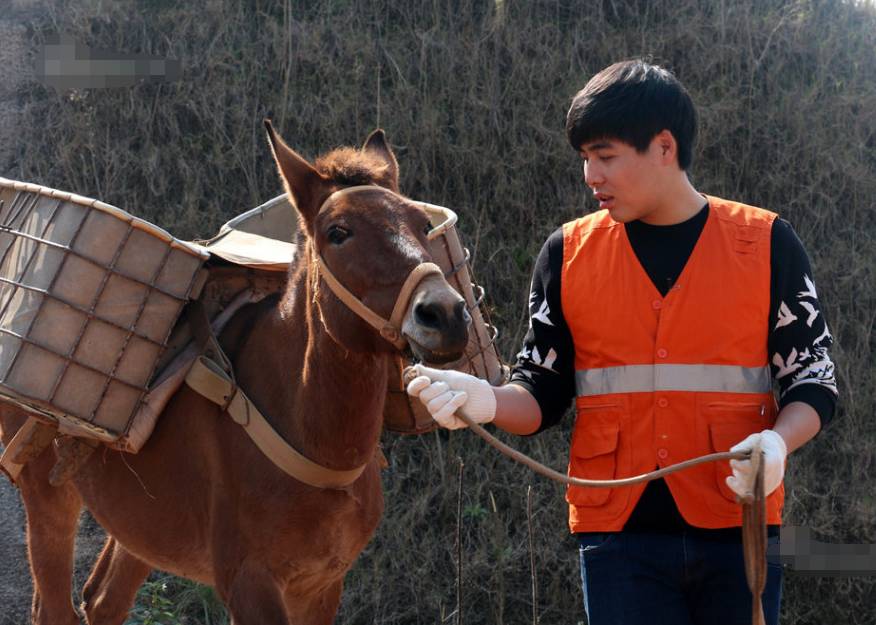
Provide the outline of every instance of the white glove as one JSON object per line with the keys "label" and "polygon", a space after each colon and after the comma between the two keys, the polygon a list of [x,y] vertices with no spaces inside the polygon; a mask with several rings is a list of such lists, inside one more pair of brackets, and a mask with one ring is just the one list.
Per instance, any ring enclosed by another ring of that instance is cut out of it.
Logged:
{"label": "white glove", "polygon": [[[766,429],[759,433],[752,434],[729,450],[733,452],[750,450],[759,442],[763,453],[762,460],[764,464],[764,495],[769,495],[781,484],[784,475],[787,452],[787,447],[783,437],[773,430]],[[734,474],[726,478],[727,486],[739,496],[744,497],[753,493],[756,475],[750,460],[730,460],[730,465]]]}
{"label": "white glove", "polygon": [[476,423],[488,423],[494,419],[496,410],[496,399],[491,385],[486,381],[465,373],[453,370],[440,370],[414,364],[417,375],[407,386],[407,393],[413,397],[418,397],[437,423],[446,429],[453,429],[467,427],[466,423],[454,414],[458,409]]}

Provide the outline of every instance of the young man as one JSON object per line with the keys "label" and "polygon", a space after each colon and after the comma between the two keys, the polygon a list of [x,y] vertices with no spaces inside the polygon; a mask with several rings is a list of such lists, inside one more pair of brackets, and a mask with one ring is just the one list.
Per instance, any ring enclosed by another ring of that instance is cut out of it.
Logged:
{"label": "young man", "polygon": [[[833,343],[820,310],[807,255],[789,224],[769,211],[699,194],[687,177],[696,130],[696,112],[688,93],[669,71],[637,60],[614,64],[593,77],[574,98],[567,119],[567,136],[584,161],[584,180],[598,201],[600,210],[562,226],[548,238],[536,262],[530,298],[530,326],[508,385],[497,388],[466,374],[424,368],[408,388],[445,428],[465,426],[453,413],[459,408],[475,419],[518,434],[533,434],[557,423],[574,398],[577,415],[571,441],[569,475],[599,479],[631,476],[716,451],[750,449],[757,440],[764,451],[770,545],[778,544],[786,456],[810,440],[833,415],[837,392],[828,347]],[[570,528],[579,538],[584,605],[590,625],[730,625],[750,623],[750,596],[745,579],[741,543],[741,511],[734,497],[747,491],[753,475],[749,461],[702,465],[632,489],[568,489]],[[770,562],[764,598],[767,624],[778,623],[782,567]],[[772,393],[772,380],[779,384],[779,406]]]}

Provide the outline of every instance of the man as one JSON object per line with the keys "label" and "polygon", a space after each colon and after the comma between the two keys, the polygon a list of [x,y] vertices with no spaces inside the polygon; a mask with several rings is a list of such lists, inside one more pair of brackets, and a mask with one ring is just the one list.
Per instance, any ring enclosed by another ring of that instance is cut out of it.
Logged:
{"label": "man", "polygon": [[[548,238],[536,262],[530,298],[530,326],[508,384],[498,388],[465,374],[418,367],[420,375],[407,386],[444,428],[465,426],[453,413],[460,408],[479,423],[491,422],[510,433],[533,434],[557,423],[573,398],[577,415],[571,441],[569,475],[599,479],[631,476],[716,451],[750,449],[758,441],[764,451],[769,543],[777,544],[781,519],[785,457],[811,439],[833,417],[837,392],[828,347],[833,343],[819,306],[808,258],[790,225],[769,211],[699,194],[687,177],[696,130],[696,112],[688,93],[669,71],[638,60],[614,64],[593,77],[574,98],[565,124],[569,141],[583,159],[585,184],[592,190],[601,210],[562,226]],[[702,465],[641,486],[615,489],[568,488],[570,529],[579,536],[584,607],[591,625],[697,625],[748,624],[751,612],[741,546],[741,509],[735,498],[750,489],[753,474],[749,460]],[[764,598],[766,623],[778,623],[782,567],[770,562]],[[779,406],[772,393],[772,380],[779,384]]]}

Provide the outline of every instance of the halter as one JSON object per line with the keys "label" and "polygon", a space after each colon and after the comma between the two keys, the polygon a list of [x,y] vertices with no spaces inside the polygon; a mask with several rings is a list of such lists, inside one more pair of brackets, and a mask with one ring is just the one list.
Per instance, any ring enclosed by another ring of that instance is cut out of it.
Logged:
{"label": "halter", "polygon": [[[402,351],[407,345],[407,341],[401,331],[403,319],[414,291],[425,278],[435,274],[443,276],[443,272],[436,264],[429,262],[420,263],[409,273],[398,295],[389,319],[385,319],[371,309],[341,284],[328,267],[320,253],[316,252],[314,245],[313,250],[317,270],[333,294],[355,314],[379,331],[381,336]],[[328,204],[341,197],[366,190],[373,191],[377,190],[396,197],[401,197],[392,191],[373,185],[360,185],[342,189],[329,195],[320,207],[318,213],[322,212]]]}

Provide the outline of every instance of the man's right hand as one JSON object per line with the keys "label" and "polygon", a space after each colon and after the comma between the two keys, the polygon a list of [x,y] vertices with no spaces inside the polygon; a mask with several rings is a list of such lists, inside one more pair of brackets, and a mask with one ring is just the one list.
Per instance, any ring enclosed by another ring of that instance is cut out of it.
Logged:
{"label": "man's right hand", "polygon": [[474,376],[454,370],[440,370],[418,365],[413,365],[417,375],[407,386],[407,393],[412,397],[418,397],[437,423],[448,430],[467,427],[466,423],[454,414],[458,409],[475,422],[480,424],[493,421],[496,411],[496,398],[492,387],[489,383]]}

